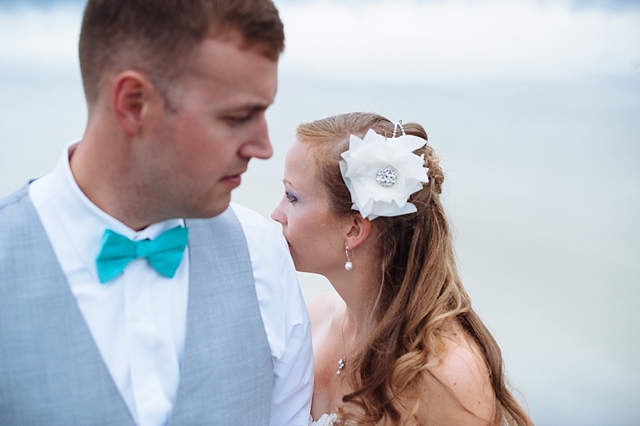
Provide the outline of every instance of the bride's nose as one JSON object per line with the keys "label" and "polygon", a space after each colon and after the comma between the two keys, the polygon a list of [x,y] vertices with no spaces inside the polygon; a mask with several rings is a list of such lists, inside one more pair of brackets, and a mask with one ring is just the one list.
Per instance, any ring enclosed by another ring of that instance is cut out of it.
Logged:
{"label": "bride's nose", "polygon": [[284,214],[282,206],[284,201],[285,201],[285,197],[284,196],[280,203],[276,207],[271,214],[271,219],[283,225],[285,225],[286,221],[286,218]]}

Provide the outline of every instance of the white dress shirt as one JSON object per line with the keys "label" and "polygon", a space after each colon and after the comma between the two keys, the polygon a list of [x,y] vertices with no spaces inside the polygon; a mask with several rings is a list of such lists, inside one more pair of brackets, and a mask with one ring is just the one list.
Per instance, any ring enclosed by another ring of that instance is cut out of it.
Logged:
{"label": "white dress shirt", "polygon": [[[120,276],[104,284],[99,283],[95,262],[105,229],[110,229],[134,241],[153,239],[166,230],[185,224],[183,219],[172,219],[151,225],[140,231],[133,230],[95,206],[82,192],[75,181],[69,165],[69,158],[74,147],[70,145],[65,150],[53,172],[31,183],[29,194],[98,349],[118,389],[137,424],[141,426],[156,426],[166,424],[171,414],[179,382],[180,369],[185,339],[189,278],[189,249],[188,245],[174,277],[170,279],[161,275],[143,258],[133,260]],[[252,264],[258,301],[274,365],[274,378],[270,425],[307,425],[313,382],[312,352],[309,320],[285,241],[274,225],[251,210],[231,204],[245,234]]]}

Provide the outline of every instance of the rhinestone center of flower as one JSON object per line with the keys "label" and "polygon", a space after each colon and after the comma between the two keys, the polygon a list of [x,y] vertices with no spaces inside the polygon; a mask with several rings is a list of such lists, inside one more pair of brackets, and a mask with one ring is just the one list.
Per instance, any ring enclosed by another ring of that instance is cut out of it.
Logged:
{"label": "rhinestone center of flower", "polygon": [[397,181],[397,172],[393,168],[389,167],[379,169],[377,173],[376,180],[380,186],[385,187],[390,187],[394,185]]}

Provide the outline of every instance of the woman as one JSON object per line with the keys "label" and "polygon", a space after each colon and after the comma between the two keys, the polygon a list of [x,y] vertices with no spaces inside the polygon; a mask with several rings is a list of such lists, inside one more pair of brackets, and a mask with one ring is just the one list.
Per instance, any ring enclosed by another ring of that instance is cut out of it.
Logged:
{"label": "woman", "polygon": [[331,117],[298,126],[296,140],[287,153],[284,176],[285,196],[271,216],[281,224],[298,271],[323,274],[337,291],[318,297],[309,305],[315,356],[315,384],[311,415],[320,424],[353,425],[532,425],[531,421],[505,386],[500,348],[473,310],[457,273],[449,226],[439,198],[444,178],[424,129],[416,123],[395,125],[382,116],[369,113],[353,113]]}

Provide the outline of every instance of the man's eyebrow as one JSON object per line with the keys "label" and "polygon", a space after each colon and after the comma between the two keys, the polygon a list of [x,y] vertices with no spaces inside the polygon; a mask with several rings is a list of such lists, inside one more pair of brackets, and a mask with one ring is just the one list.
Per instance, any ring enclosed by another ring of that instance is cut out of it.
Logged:
{"label": "man's eyebrow", "polygon": [[263,111],[267,109],[271,104],[257,103],[250,104],[242,105],[237,107],[231,108],[227,111],[230,113],[251,113]]}

